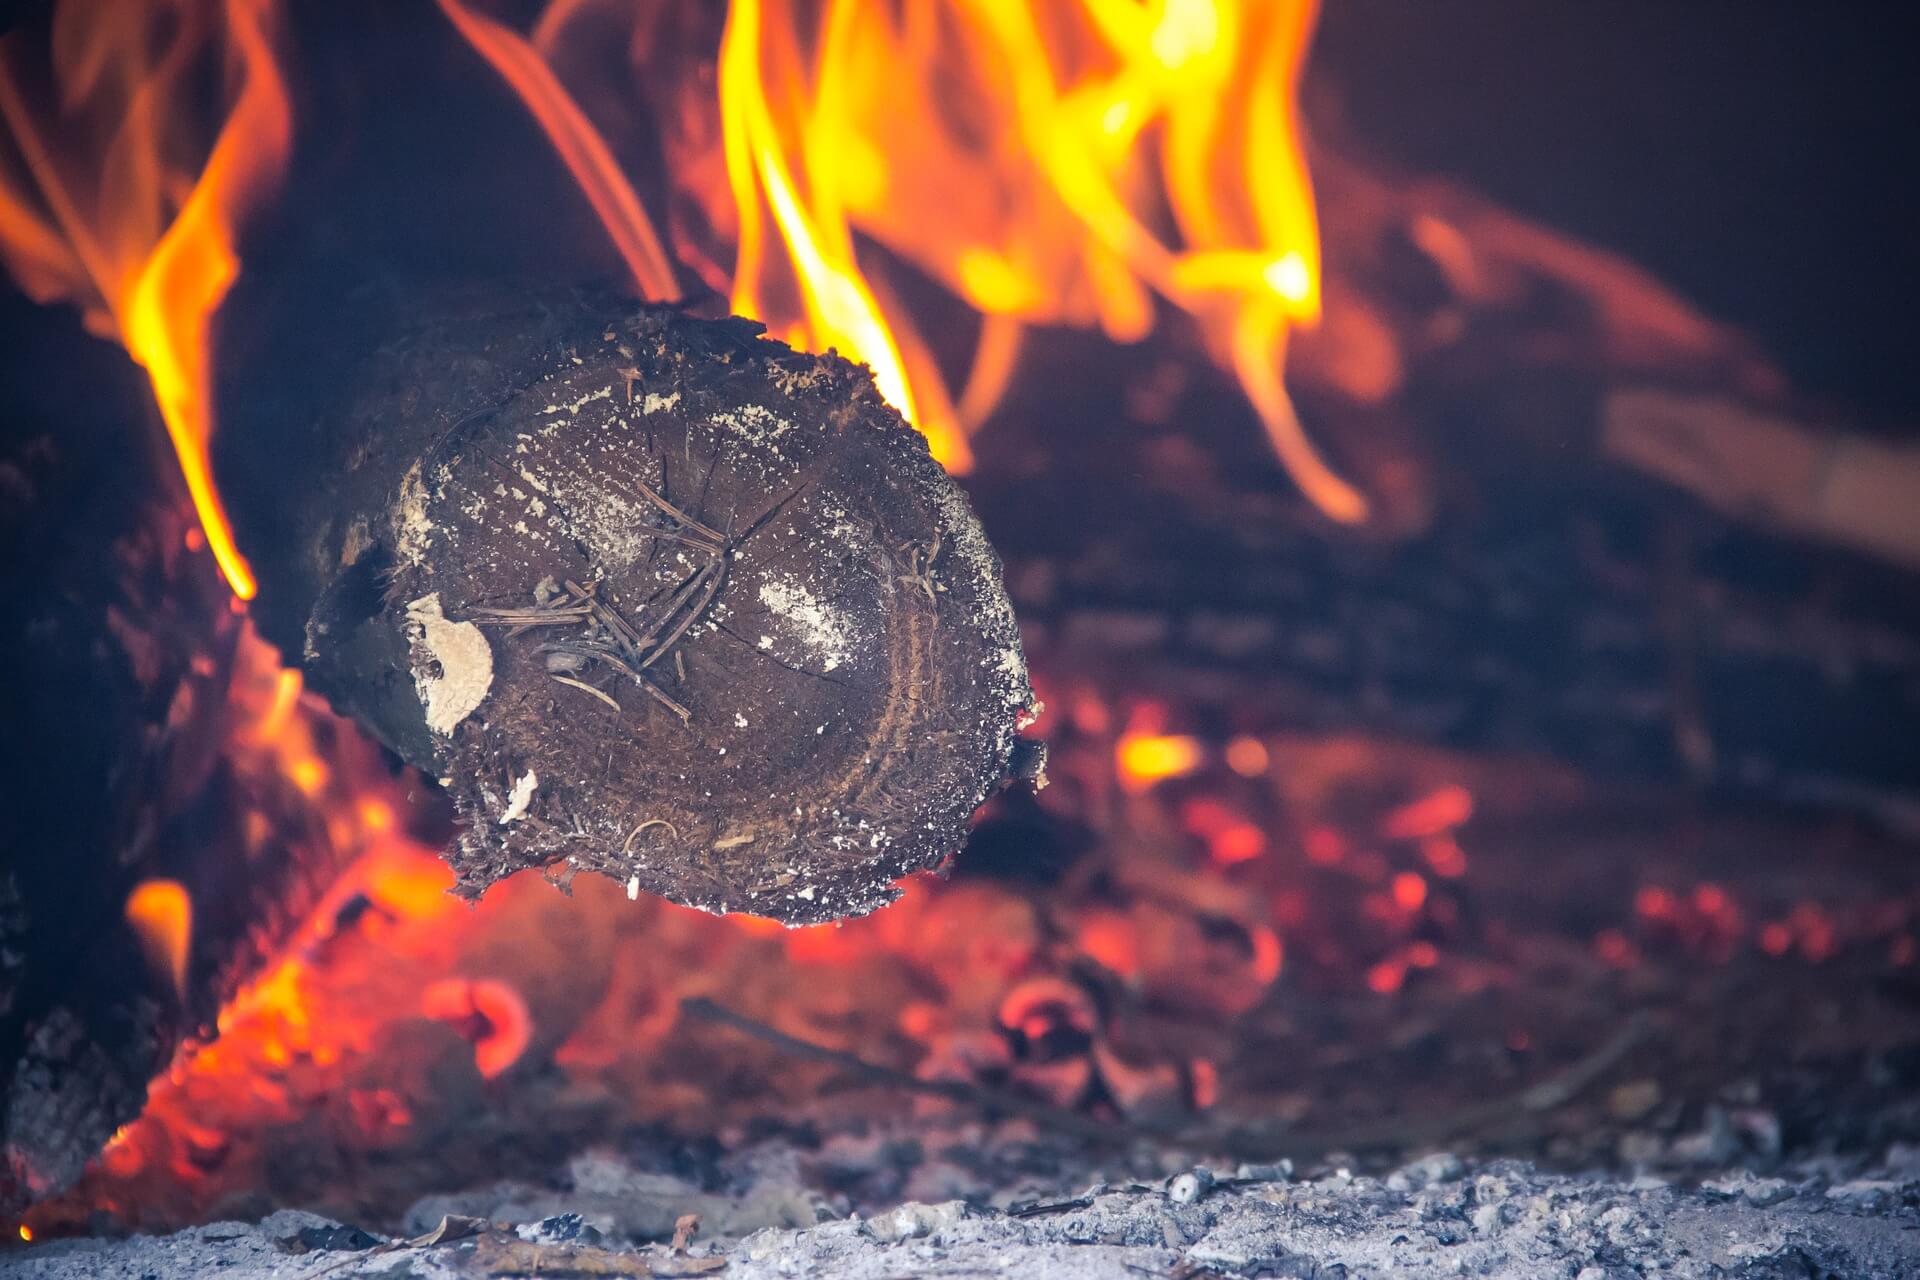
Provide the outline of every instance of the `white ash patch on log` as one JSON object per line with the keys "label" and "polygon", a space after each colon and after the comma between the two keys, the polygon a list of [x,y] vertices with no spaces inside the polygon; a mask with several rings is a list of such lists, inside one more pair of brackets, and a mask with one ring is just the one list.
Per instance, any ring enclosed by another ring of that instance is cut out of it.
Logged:
{"label": "white ash patch on log", "polygon": [[405,617],[416,629],[413,653],[413,674],[428,728],[446,737],[485,700],[493,681],[492,651],[481,628],[470,622],[458,622],[445,619],[437,591],[408,603]]}
{"label": "white ash patch on log", "polygon": [[793,423],[760,405],[747,405],[734,412],[714,415],[709,421],[733,432],[752,445],[770,446],[794,429]]}
{"label": "white ash patch on log", "polygon": [[[854,642],[851,621],[847,616],[816,597],[800,581],[769,578],[760,584],[759,600],[773,615],[789,624],[786,629],[798,636],[808,658],[819,665],[821,671],[829,673],[849,659]],[[762,637],[763,647],[772,649],[771,637]]]}
{"label": "white ash patch on log", "polygon": [[538,785],[538,776],[533,770],[529,770],[515,782],[508,795],[506,805],[498,820],[500,825],[507,825],[526,815]]}

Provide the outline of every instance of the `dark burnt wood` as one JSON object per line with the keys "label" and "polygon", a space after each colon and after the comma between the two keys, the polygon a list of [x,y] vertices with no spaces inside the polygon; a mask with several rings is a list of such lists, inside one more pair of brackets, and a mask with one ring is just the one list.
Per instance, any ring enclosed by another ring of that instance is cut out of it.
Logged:
{"label": "dark burnt wood", "polygon": [[[315,687],[448,788],[463,822],[453,861],[469,894],[524,867],[593,871],[684,903],[808,922],[865,912],[891,899],[899,875],[938,864],[960,846],[969,815],[1006,774],[1017,720],[1032,700],[998,563],[960,493],[861,370],[839,358],[797,354],[742,320],[709,320],[572,293],[523,298],[502,292],[453,300],[363,357],[321,356],[332,391],[305,377],[240,379],[222,472],[246,547],[259,549],[261,625],[308,669]],[[283,349],[268,364],[275,371],[299,363]]]}
{"label": "dark burnt wood", "polygon": [[[188,549],[189,522],[143,376],[117,349],[84,334],[74,314],[39,307],[0,289],[0,374],[10,391],[0,422],[0,708],[0,1170],[0,1215],[70,1184],[116,1129],[139,1113],[148,1085],[183,1038],[209,1030],[220,1005],[298,919],[333,869],[321,819],[288,824],[288,795],[257,789],[238,776],[223,749],[229,728],[228,681],[242,626],[208,555]],[[147,961],[125,906],[136,885],[156,877],[178,881],[193,898],[194,922],[184,990]],[[273,838],[249,839],[251,818],[264,818]]]}
{"label": "dark burnt wood", "polygon": [[[1729,521],[1690,497],[1600,456],[1590,443],[1604,384],[1575,377],[1528,380],[1529,397],[1503,398],[1499,382],[1420,386],[1407,397],[1430,411],[1417,433],[1454,446],[1422,460],[1423,482],[1445,498],[1438,516],[1394,536],[1335,528],[1315,515],[1260,452],[1258,428],[1231,404],[1231,388],[1199,382],[1153,427],[1115,425],[1119,418],[1048,416],[1024,396],[979,443],[982,472],[971,480],[1042,676],[1098,675],[1109,686],[1168,700],[1189,724],[1235,730],[1368,731],[1464,749],[1544,753],[1607,777],[1676,779],[1756,801],[1861,813],[1901,831],[1920,830],[1920,764],[1905,746],[1920,725],[1920,583],[1901,567]],[[1154,376],[1080,350],[1090,386],[1112,385],[1112,399]],[[1316,431],[1339,446],[1354,438],[1351,411],[1324,399],[1307,410]],[[1015,422],[1047,422],[1024,441],[1011,440]],[[1029,387],[1059,372],[1046,365],[1028,371]],[[1032,451],[1052,464],[1037,471],[1020,460]]]}

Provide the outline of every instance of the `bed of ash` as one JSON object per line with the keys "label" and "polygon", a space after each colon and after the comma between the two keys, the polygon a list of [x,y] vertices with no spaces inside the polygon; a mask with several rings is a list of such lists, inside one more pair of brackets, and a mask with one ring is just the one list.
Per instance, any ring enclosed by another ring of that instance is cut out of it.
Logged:
{"label": "bed of ash", "polygon": [[[1583,1280],[1652,1276],[1683,1278],[1896,1277],[1920,1274],[1920,1150],[1899,1149],[1882,1166],[1841,1182],[1811,1165],[1763,1177],[1739,1170],[1680,1186],[1651,1174],[1627,1181],[1550,1174],[1518,1161],[1467,1162],[1449,1153],[1430,1154],[1374,1178],[1335,1165],[1296,1172],[1287,1165],[1189,1168],[1150,1177],[1145,1157],[1072,1193],[1006,1193],[986,1202],[911,1199],[871,1216],[848,1212],[846,1198],[807,1188],[788,1145],[777,1141],[746,1149],[728,1162],[734,1178],[725,1193],[606,1152],[577,1157],[559,1187],[508,1184],[416,1203],[393,1237],[302,1211],[282,1210],[257,1223],[219,1222],[165,1236],[60,1241],[0,1263],[0,1273],[43,1280],[173,1280],[217,1274],[235,1277],[723,1276],[736,1278],[830,1276],[867,1280],[909,1276],[1208,1277],[1560,1277]],[[883,1143],[845,1159],[888,1161]]]}
{"label": "bed of ash", "polygon": [[[502,885],[477,909],[445,905],[441,880],[371,882],[214,1048],[181,1068],[79,1187],[29,1220],[41,1240],[0,1257],[0,1275],[31,1277],[678,1275],[1172,1276],[1852,1277],[1920,1275],[1920,913],[1907,844],[1845,821],[1709,809],[1696,797],[1586,783],[1541,766],[1353,740],[1246,739],[1200,739],[1190,772],[1114,789],[1115,769],[1157,725],[1140,707],[1093,716],[1087,688],[1051,688],[1057,781],[1037,799],[995,803],[949,882],[919,882],[896,907],[843,927],[790,931],[627,899],[623,886],[582,881],[571,900],[534,879]],[[519,1040],[478,1015],[509,980],[532,1018]]]}

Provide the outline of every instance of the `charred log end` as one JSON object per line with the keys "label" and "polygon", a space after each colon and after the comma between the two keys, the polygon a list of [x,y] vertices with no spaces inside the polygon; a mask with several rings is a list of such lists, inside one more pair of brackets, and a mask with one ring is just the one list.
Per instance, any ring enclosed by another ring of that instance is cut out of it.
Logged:
{"label": "charred log end", "polygon": [[759,327],[653,311],[599,324],[502,399],[441,432],[385,490],[384,511],[337,511],[319,543],[333,570],[304,626],[318,684],[449,789],[465,825],[452,858],[465,894],[528,867],[590,870],[688,905],[810,923],[867,912],[893,899],[898,876],[937,865],[961,845],[969,816],[1007,773],[1019,722],[1033,700],[999,562],[965,500],[913,430],[877,397],[869,373],[834,356],[812,357],[755,336]]}

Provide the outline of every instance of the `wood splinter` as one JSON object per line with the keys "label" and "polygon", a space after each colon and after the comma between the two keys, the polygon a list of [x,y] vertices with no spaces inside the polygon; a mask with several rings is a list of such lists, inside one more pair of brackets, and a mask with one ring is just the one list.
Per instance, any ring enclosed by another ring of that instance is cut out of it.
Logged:
{"label": "wood splinter", "polygon": [[[563,863],[707,909],[754,912],[798,924],[864,913],[892,899],[900,875],[938,865],[960,847],[970,814],[1007,775],[1018,729],[1034,703],[999,563],[962,495],[859,367],[760,338],[758,325],[569,298],[440,306],[431,321],[303,387],[263,377],[233,379],[231,421],[218,459],[243,541],[263,572],[256,614],[264,630],[307,668],[312,686],[447,788],[463,822],[451,859],[469,896],[519,869]],[[497,780],[531,775],[538,788],[508,815]],[[295,475],[303,487],[261,483],[262,474]]]}

